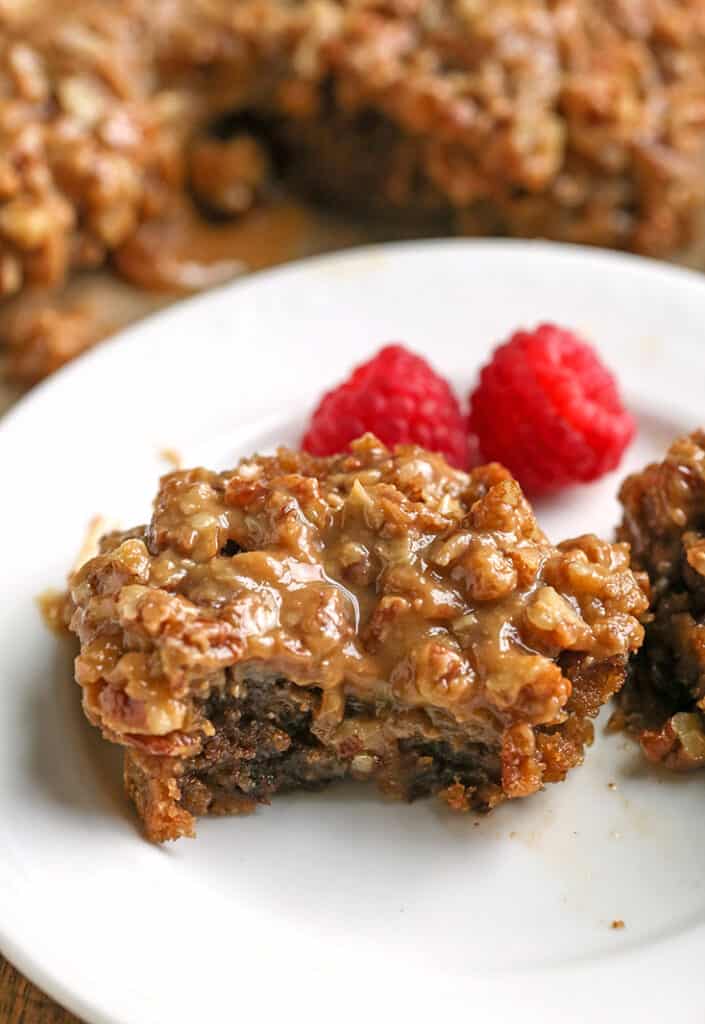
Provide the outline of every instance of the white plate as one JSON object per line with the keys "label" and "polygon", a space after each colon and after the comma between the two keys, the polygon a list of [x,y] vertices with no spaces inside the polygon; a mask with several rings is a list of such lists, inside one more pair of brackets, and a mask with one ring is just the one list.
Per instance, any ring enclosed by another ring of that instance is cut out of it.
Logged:
{"label": "white plate", "polygon": [[[82,719],[68,651],[42,627],[33,600],[47,585],[61,585],[90,517],[99,512],[128,524],[146,518],[165,446],[180,450],[188,461],[225,465],[237,455],[298,438],[304,418],[319,394],[385,341],[398,338],[425,354],[465,392],[492,346],[517,326],[550,319],[582,329],[616,370],[641,426],[626,469],[660,454],[671,437],[701,422],[705,353],[705,281],[694,274],[623,256],[539,244],[452,241],[382,247],[312,261],[258,276],[159,314],[82,359],[36,390],[0,424],[2,591],[0,614],[0,946],[37,983],[90,1022],[149,1024],[242,1020],[327,1022],[476,1020],[618,1021],[702,1021],[702,953],[705,930],[703,777],[674,778],[647,769],[625,739],[600,736],[583,769],[528,801],[510,803],[482,820],[443,813],[433,800],[409,806],[386,803],[365,787],[335,786],[322,794],[281,797],[251,818],[202,821],[198,840],[157,848],[141,839],[119,781],[119,757]],[[616,476],[538,507],[543,523],[555,538],[592,529],[610,535],[618,517]]]}

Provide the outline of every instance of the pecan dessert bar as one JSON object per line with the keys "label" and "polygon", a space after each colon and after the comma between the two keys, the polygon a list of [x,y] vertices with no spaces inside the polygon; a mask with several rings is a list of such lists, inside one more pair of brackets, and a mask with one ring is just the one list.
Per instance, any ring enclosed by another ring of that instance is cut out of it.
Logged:
{"label": "pecan dessert bar", "polygon": [[314,788],[343,777],[375,781],[387,795],[409,799],[435,792],[454,809],[489,809],[504,799],[527,796],[578,766],[593,735],[590,719],[623,683],[628,656],[641,645],[645,596],[630,569],[628,549],[587,535],[554,547],[540,530],[518,484],[495,463],[466,473],[451,469],[441,457],[409,445],[391,452],[368,434],[343,455],[322,459],[282,448],[274,457],[256,456],[221,474],[201,469],[173,472],[162,479],[149,525],[103,537],[99,552],[70,578],[69,623],[81,642],[75,670],[86,714],[107,739],[125,746],[125,782],[150,838],[159,841],[193,834],[196,816],[248,811],[281,789]]}
{"label": "pecan dessert bar", "polygon": [[618,537],[631,545],[633,569],[648,574],[651,590],[651,610],[643,647],[635,659],[622,695],[616,724],[624,724],[639,736],[644,753],[651,760],[677,770],[705,766],[705,432],[699,431],[673,442],[663,462],[652,464],[625,480],[620,493],[624,514]]}
{"label": "pecan dessert bar", "polygon": [[[198,215],[238,220],[272,199],[272,178],[356,212],[390,215],[417,233],[432,218],[434,231],[539,236],[666,254],[701,238],[705,195],[705,9],[702,0],[464,0],[125,0],[110,4],[97,0],[0,0],[0,300],[19,295],[19,307],[0,329],[0,340],[9,343],[13,375],[29,384],[107,333],[102,317],[61,298],[72,276],[106,265],[140,288],[187,289],[221,281],[243,261],[203,263]],[[233,243],[236,257],[259,248],[250,238],[247,245]],[[297,245],[275,246],[278,258],[291,258]],[[174,259],[174,234],[181,240],[182,260]],[[22,296],[38,289],[30,304],[26,310]]]}

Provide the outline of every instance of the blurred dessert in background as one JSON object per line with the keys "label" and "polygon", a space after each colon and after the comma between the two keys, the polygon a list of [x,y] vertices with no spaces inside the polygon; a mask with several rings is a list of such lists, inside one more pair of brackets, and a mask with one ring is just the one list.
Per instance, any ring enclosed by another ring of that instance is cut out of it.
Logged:
{"label": "blurred dessert in background", "polygon": [[[405,0],[126,0],[108,5],[95,0],[0,0],[0,330],[9,376],[28,385],[162,299],[126,297],[126,288],[117,286],[113,308],[111,278],[164,297],[209,286],[242,272],[311,252],[367,240],[430,233],[515,234],[626,248],[667,256],[699,240],[705,203],[705,8],[700,0],[567,0],[547,6],[538,0]],[[96,305],[91,276],[107,270]],[[312,210],[346,211],[342,221]]]}
{"label": "blurred dessert in background", "polygon": [[646,758],[677,770],[705,767],[705,433],[701,430],[673,442],[662,462],[653,464],[626,479],[619,494],[625,513],[617,536],[631,545],[632,568],[649,576],[651,601],[644,646],[631,665],[628,683],[620,697],[620,709],[613,718],[613,726],[625,726],[639,737]]}

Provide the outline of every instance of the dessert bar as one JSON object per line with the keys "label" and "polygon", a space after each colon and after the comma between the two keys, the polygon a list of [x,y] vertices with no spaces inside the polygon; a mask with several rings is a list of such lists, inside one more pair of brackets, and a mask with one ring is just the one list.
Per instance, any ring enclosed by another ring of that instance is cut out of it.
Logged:
{"label": "dessert bar", "polygon": [[103,537],[98,554],[72,574],[66,613],[82,647],[75,666],[86,714],[107,739],[125,747],[125,782],[150,838],[159,841],[193,834],[197,816],[249,811],[281,790],[312,789],[345,777],[374,781],[386,795],[407,799],[435,793],[455,810],[488,810],[504,799],[528,796],[580,763],[592,737],[591,719],[622,685],[629,655],[641,645],[646,596],[629,566],[629,547],[585,536],[554,546],[543,534],[517,483],[496,463],[463,473],[422,448],[402,446],[391,452],[369,434],[340,456],[317,457],[290,450],[244,459],[233,469],[219,474],[202,468],[172,472],[161,480],[149,524]]}
{"label": "dessert bar", "polygon": [[651,605],[643,649],[635,657],[615,721],[638,735],[647,758],[678,770],[705,766],[705,433],[700,431],[674,441],[662,462],[652,464],[625,480],[620,495],[624,513],[618,537],[630,544],[634,570],[649,574]]}

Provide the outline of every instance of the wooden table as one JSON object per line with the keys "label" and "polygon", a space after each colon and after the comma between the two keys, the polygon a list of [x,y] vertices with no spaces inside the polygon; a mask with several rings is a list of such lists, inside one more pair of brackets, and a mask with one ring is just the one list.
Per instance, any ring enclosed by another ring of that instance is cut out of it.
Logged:
{"label": "wooden table", "polygon": [[25,979],[0,955],[0,1021],[4,1024],[81,1024],[77,1018],[61,1008]]}

